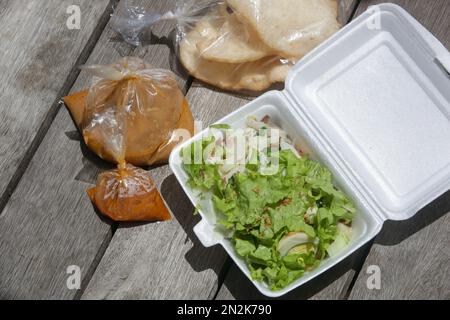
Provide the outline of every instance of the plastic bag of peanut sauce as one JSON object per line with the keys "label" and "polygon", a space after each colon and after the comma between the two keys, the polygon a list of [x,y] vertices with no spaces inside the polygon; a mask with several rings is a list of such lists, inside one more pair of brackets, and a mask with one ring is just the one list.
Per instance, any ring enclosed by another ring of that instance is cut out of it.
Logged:
{"label": "plastic bag of peanut sauce", "polygon": [[185,133],[192,135],[194,131],[194,121],[187,102],[177,83],[174,74],[167,70],[154,68],[140,59],[127,57],[110,66],[96,66],[86,67],[95,77],[89,90],[80,92],[63,99],[83,137],[87,146],[101,158],[118,165],[117,169],[99,174],[96,187],[89,189],[87,192],[93,203],[102,214],[116,221],[168,221],[171,217],[149,173],[138,167],[167,162],[170,153]]}

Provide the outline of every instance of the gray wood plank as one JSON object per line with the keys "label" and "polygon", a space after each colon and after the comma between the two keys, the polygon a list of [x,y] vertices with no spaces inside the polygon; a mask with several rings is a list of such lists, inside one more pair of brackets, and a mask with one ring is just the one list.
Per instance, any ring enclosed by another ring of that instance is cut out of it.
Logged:
{"label": "gray wood plank", "polygon": [[[82,219],[72,214],[79,210],[88,210],[87,202],[80,201],[86,185],[72,183],[77,168],[60,158],[60,154],[70,154],[72,163],[82,162],[82,155],[68,149],[79,149],[79,142],[69,143],[64,133],[73,130],[69,117],[66,122],[59,120],[66,114],[60,113],[24,176],[0,217],[0,253],[3,257],[0,261],[0,297],[9,299],[18,298],[72,298],[76,293],[66,288],[66,268],[70,265],[79,265],[85,274],[100,248],[111,238],[110,226],[104,227],[96,221]],[[84,46],[88,47],[87,41],[95,41],[96,28],[102,28],[109,15],[110,1],[80,1],[82,30],[69,32],[66,28],[66,8],[73,3],[69,1],[1,1],[0,15],[1,33],[9,37],[16,46],[4,42],[0,44],[2,52],[0,67],[3,75],[12,77],[3,81],[2,91],[7,100],[2,99],[1,126],[4,134],[1,148],[12,144],[11,150],[2,153],[2,161],[11,161],[2,165],[2,183],[8,180],[7,173],[11,175],[23,154],[54,101],[75,79],[77,72],[69,71],[84,58],[80,55]],[[13,54],[18,57],[13,64],[5,63]],[[59,181],[67,181],[66,192]],[[6,43],[11,47],[11,51],[4,51]],[[10,106],[2,106],[9,99]],[[28,28],[19,28],[27,22]],[[73,197],[77,192],[80,197]]]}
{"label": "gray wood plank", "polygon": [[[407,221],[399,222],[386,222],[381,233],[377,237],[351,292],[349,299],[450,299],[450,251],[448,247],[450,240],[450,193],[449,193],[420,212],[413,218]],[[367,283],[373,283],[369,267],[376,266],[380,268],[381,282],[380,289],[369,289]]]}
{"label": "gray wood plank", "polygon": [[75,67],[78,61],[89,49],[95,39],[95,30],[106,9],[110,4],[110,0],[91,1],[81,0],[76,3],[81,11],[81,30],[71,30],[65,25],[69,16],[66,12],[67,8],[75,3],[69,0],[16,0],[0,2],[0,87],[0,94],[2,98],[0,102],[0,209],[3,208],[10,194],[18,182],[29,161],[56,114],[57,106],[56,102],[61,92],[67,91],[76,77]]}
{"label": "gray wood plank", "polygon": [[[80,143],[76,141],[69,141],[65,133],[73,131],[70,116],[64,113],[59,113],[21,181],[0,218],[0,273],[0,298],[5,299],[68,299],[76,296],[76,291],[70,291],[66,286],[66,270],[69,265],[76,265],[80,267],[84,279],[99,250],[108,243],[111,236],[111,228],[97,217],[85,195],[85,191],[88,186],[73,179],[83,165],[83,155],[80,151]],[[65,161],[64,155],[70,155],[70,161]]]}
{"label": "gray wood plank", "polygon": [[[213,298],[218,288],[218,282],[226,257],[224,252],[219,248],[208,250],[202,247],[191,231],[200,218],[193,216],[194,209],[178,184],[167,165],[152,170],[155,181],[160,187],[161,192],[174,216],[173,221],[164,223],[139,225],[121,224],[114,236],[105,254],[85,292],[82,299],[174,299],[178,298],[201,299]],[[228,113],[235,107],[241,105],[241,100],[236,98],[234,104],[221,105],[207,94],[211,91],[204,88],[199,88],[199,94],[194,97],[188,95],[195,118],[204,121],[208,124]],[[145,56],[147,61],[152,61],[155,65],[168,68],[170,62],[168,49],[163,44],[159,46],[150,46]],[[166,25],[166,35],[171,27]]]}
{"label": "gray wood plank", "polygon": [[[78,291],[69,290],[66,285],[66,268],[72,264],[81,267],[82,287],[85,286],[112,236],[111,226],[100,219],[95,213],[85,193],[89,185],[75,179],[86,164],[100,163],[82,147],[74,125],[66,109],[60,109],[48,132],[0,217],[0,297],[4,299],[70,299],[77,296]],[[115,35],[108,29],[102,35],[90,58],[88,63],[107,63],[120,57],[122,53],[131,52],[130,47],[110,39]],[[83,72],[75,85],[74,90],[83,88],[88,85],[88,78]],[[103,12],[92,9],[94,15],[99,19]],[[104,18],[108,19],[110,12],[104,10]],[[52,56],[53,52],[49,50],[42,54]],[[49,77],[47,81],[53,83],[53,78]]]}
{"label": "gray wood plank", "polygon": [[[348,294],[348,290],[354,277],[358,273],[371,245],[371,243],[362,248],[345,260],[303,286],[280,298],[284,300],[296,300],[303,299],[320,300],[339,300],[346,299]],[[223,285],[216,298],[219,300],[267,300],[268,298],[259,293],[257,290],[233,262]]]}
{"label": "gray wood plank", "polygon": [[[356,272],[354,269],[358,269],[361,260],[364,258],[366,249],[362,249],[343,262],[324,274],[286,296],[281,298],[285,299],[346,299],[347,291]],[[217,296],[217,299],[231,300],[234,299],[266,299],[254,287],[238,268],[233,264]],[[352,18],[352,14],[358,4],[358,0],[340,0],[340,7],[341,8],[340,17],[341,23],[346,23]],[[226,100],[227,96],[222,96],[221,99]]]}
{"label": "gray wood plank", "polygon": [[[386,222],[381,233],[377,238],[357,279],[349,299],[450,299],[450,251],[448,247],[450,240],[450,192],[442,197],[417,214],[413,219],[401,222]],[[399,4],[413,15],[428,29],[450,49],[450,2],[446,0],[397,0],[392,2]],[[367,272],[368,266],[380,266],[381,276],[381,290],[368,290],[367,283],[370,276]],[[359,9],[358,14],[363,11],[366,7],[383,1],[364,1]]]}
{"label": "gray wood plank", "polygon": [[[214,297],[218,289],[219,280],[226,257],[225,252],[219,247],[208,249],[202,247],[192,230],[200,218],[193,215],[194,209],[185,195],[180,186],[168,167],[164,166],[152,171],[156,181],[161,185],[160,190],[175,218],[172,222],[129,227],[123,224],[116,232],[106,253],[86,291],[83,298],[88,299],[210,299]],[[200,85],[194,84],[187,96],[196,119],[202,121],[206,127],[243,104],[244,100],[238,97],[226,95],[227,99],[223,98],[224,94],[205,88]]]}
{"label": "gray wood plank", "polygon": [[[300,288],[280,298],[283,300],[295,300],[302,299],[321,300],[344,299],[346,295],[346,291],[350,284],[355,272],[352,268],[354,261],[349,260],[344,263],[334,268]],[[233,262],[228,275],[216,298],[218,300],[270,300],[261,294],[245,276]]]}

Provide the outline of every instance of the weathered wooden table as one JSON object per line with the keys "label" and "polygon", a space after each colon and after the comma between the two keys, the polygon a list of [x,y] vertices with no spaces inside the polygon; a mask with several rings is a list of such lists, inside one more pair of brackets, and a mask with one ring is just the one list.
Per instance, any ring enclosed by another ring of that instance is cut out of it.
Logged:
{"label": "weathered wooden table", "polygon": [[[97,216],[85,192],[104,165],[84,147],[68,113],[58,102],[62,96],[89,86],[89,77],[78,69],[83,64],[108,64],[125,55],[140,56],[153,65],[168,68],[174,62],[167,37],[172,27],[169,23],[155,29],[154,43],[145,49],[135,49],[120,41],[108,24],[112,7],[118,1],[102,0],[0,0],[0,294],[3,299],[263,299],[220,247],[204,249],[191,230],[199,218],[192,214],[194,210],[167,166],[151,169],[175,217],[172,222],[157,224],[123,224],[111,223]],[[446,194],[408,221],[386,223],[381,234],[370,244],[312,282],[288,295],[288,299],[400,299],[425,298],[450,299],[450,194]],[[246,103],[249,99],[206,88],[189,78],[179,78],[180,84],[184,89],[197,119],[211,123]],[[410,12],[450,48],[450,0],[395,0]],[[350,20],[380,0],[347,1],[346,19]],[[81,10],[81,29],[70,30],[66,24],[69,15],[67,9],[75,3]],[[379,266],[381,273],[381,289],[372,291],[366,286],[371,265]],[[82,281],[79,291],[67,285],[69,266],[80,266]],[[141,0],[149,8],[163,12],[173,7],[175,0]]]}

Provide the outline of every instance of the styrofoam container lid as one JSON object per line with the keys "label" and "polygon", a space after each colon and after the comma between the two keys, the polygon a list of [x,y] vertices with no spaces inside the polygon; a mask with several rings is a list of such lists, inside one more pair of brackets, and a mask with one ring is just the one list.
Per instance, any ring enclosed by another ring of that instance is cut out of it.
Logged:
{"label": "styrofoam container lid", "polygon": [[[244,127],[246,116],[270,117],[303,147],[309,146],[313,155],[333,172],[336,185],[352,197],[357,207],[350,245],[339,254],[323,261],[320,266],[280,291],[271,291],[267,284],[252,280],[260,292],[270,297],[279,297],[302,285],[347,257],[370,240],[380,231],[384,221],[406,219],[450,189],[450,74],[450,54],[441,43],[404,10],[395,5],[385,4],[372,7],[300,61],[289,74],[284,92],[270,91],[217,122],[226,123],[237,128]],[[181,165],[180,150],[208,133],[208,128],[172,151],[169,165],[194,206],[199,204],[202,221],[193,229],[203,245],[209,247],[220,243],[250,280],[251,274],[244,260],[237,255],[230,240],[217,223],[217,215],[209,199],[203,199],[187,185],[188,178]]]}
{"label": "styrofoam container lid", "polygon": [[384,4],[372,7],[356,20],[297,64],[291,72],[286,83],[287,95],[304,119],[306,124],[316,135],[325,149],[328,157],[345,172],[358,187],[373,209],[383,219],[402,220],[410,217],[450,188],[450,75],[450,55],[443,45],[404,10],[395,5]]}

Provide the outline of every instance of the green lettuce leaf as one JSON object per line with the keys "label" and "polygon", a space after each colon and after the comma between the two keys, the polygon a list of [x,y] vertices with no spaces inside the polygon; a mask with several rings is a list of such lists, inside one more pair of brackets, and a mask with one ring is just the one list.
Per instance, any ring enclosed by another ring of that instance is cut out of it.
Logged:
{"label": "green lettuce leaf", "polygon": [[[215,210],[222,215],[221,225],[233,232],[233,244],[236,252],[246,263],[254,280],[266,282],[272,290],[281,290],[320,264],[322,260],[337,253],[348,244],[348,235],[342,225],[350,225],[356,211],[353,203],[345,194],[334,186],[331,172],[319,163],[305,157],[300,158],[289,149],[275,153],[279,158],[279,169],[272,175],[262,175],[258,164],[247,165],[244,173],[237,173],[228,180],[221,179],[219,165],[209,164],[184,164],[183,168],[189,177],[189,184],[192,188],[212,193],[212,200]],[[305,251],[293,251],[282,257],[278,249],[278,243],[284,236],[294,232],[304,232],[312,241],[307,245],[312,248]],[[205,138],[184,149],[184,159],[193,159],[206,156],[195,154],[194,148],[205,148],[215,143],[214,138]],[[228,126],[220,125],[218,129],[228,129]]]}

